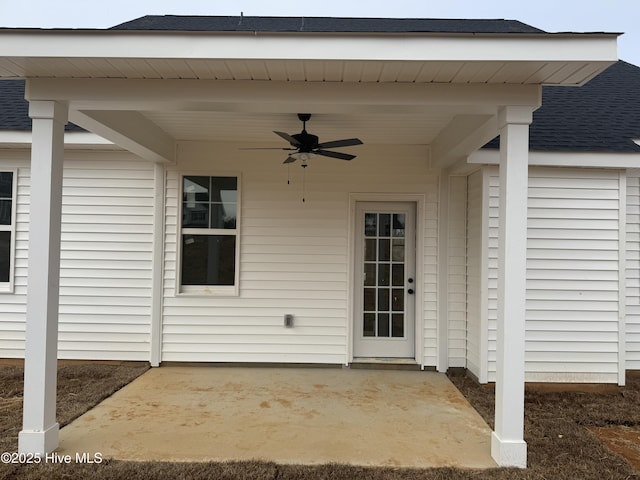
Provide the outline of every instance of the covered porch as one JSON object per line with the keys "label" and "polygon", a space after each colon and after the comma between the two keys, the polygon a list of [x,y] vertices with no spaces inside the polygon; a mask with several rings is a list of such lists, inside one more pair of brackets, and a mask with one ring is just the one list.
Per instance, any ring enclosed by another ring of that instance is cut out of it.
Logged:
{"label": "covered porch", "polygon": [[410,468],[453,467],[478,469],[496,467],[490,451],[490,428],[445,375],[433,372],[336,368],[291,368],[172,366],[152,369],[61,430],[58,454],[66,455],[101,453],[104,458],[140,461],[185,461],[194,462],[260,460],[286,464],[320,464],[335,463],[368,466],[385,466]]}
{"label": "covered porch", "polygon": [[[218,151],[216,168],[242,172],[251,187],[250,174],[263,159],[240,149],[251,147],[282,148],[272,130],[298,131],[297,112],[314,114],[314,130],[327,139],[354,137],[363,139],[372,163],[384,166],[371,175],[378,183],[349,184],[330,198],[328,210],[318,201],[315,210],[341,226],[333,230],[340,264],[327,301],[339,317],[331,328],[321,325],[296,345],[315,352],[319,336],[334,341],[331,360],[349,365],[354,359],[356,288],[352,213],[359,198],[369,201],[400,195],[418,205],[415,287],[415,316],[412,361],[423,367],[435,367],[440,373],[448,370],[448,264],[450,177],[467,171],[466,157],[496,136],[501,135],[499,271],[498,299],[496,428],[492,438],[492,456],[499,465],[526,467],[526,445],[523,439],[524,339],[528,134],[533,111],[540,106],[542,84],[579,86],[616,60],[615,35],[552,35],[535,32],[516,35],[500,32],[478,36],[474,33],[388,35],[381,33],[316,35],[310,32],[221,34],[173,32],[169,35],[111,30],[107,32],[2,32],[10,49],[0,50],[0,72],[9,78],[26,78],[33,132],[26,340],[24,428],[20,435],[20,451],[45,453],[58,447],[55,403],[64,125],[68,119],[155,165],[155,205],[149,360],[154,367],[169,359],[163,343],[167,304],[177,310],[189,302],[213,312],[220,302],[242,311],[246,290],[236,283],[224,303],[211,296],[190,297],[168,282],[165,254],[175,260],[179,233],[179,175],[186,170],[211,168],[212,152]],[[395,152],[410,150],[405,167],[416,167],[395,183],[384,181],[396,167]],[[256,357],[263,353],[259,334],[245,332],[256,325],[247,321],[239,344],[253,346]],[[419,180],[416,170],[434,182],[407,191],[407,185]],[[415,419],[404,430],[428,431],[427,424]],[[226,327],[236,329],[246,314],[236,314]],[[285,201],[277,199],[279,219],[286,218]],[[167,178],[174,182],[171,201],[165,197]],[[280,347],[278,361],[297,361]],[[252,308],[262,308],[263,298],[250,298]],[[246,227],[238,236],[240,246],[251,230]],[[295,285],[280,307],[296,297]],[[313,361],[330,363],[325,351]],[[165,211],[172,210],[174,223],[168,226]],[[294,246],[308,256],[302,241]],[[201,152],[184,161],[189,150]],[[254,206],[265,199],[253,196]],[[175,235],[170,249],[166,237]],[[268,334],[282,325],[272,324]],[[305,228],[300,226],[287,240]]]}

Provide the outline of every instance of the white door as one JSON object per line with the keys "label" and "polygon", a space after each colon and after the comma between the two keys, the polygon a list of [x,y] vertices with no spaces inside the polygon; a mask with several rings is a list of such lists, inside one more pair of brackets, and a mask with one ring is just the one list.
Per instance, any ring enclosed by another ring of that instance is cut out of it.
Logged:
{"label": "white door", "polygon": [[355,267],[354,358],[414,358],[415,354],[415,238],[416,204],[408,202],[360,202],[356,204]]}

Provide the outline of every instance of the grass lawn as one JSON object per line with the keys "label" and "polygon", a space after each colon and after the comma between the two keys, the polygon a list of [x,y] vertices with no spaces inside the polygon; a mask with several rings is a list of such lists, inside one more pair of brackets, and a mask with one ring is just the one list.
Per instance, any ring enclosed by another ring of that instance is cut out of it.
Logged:
{"label": "grass lawn", "polygon": [[[279,465],[267,462],[213,463],[181,463],[105,461],[101,464],[39,465],[22,465],[0,464],[0,479],[156,479],[236,479],[375,480],[380,479],[423,480],[499,480],[607,480],[640,479],[640,474],[626,460],[604,447],[593,432],[596,427],[615,427],[637,435],[640,429],[640,377],[631,376],[625,388],[599,393],[549,393],[528,390],[526,397],[525,437],[529,450],[529,468],[525,470],[514,469],[468,470],[449,468],[418,470],[387,468],[364,468],[340,465],[306,466]],[[68,423],[145,371],[147,367],[119,365],[79,364],[60,366],[58,376],[58,419],[61,425]],[[0,452],[16,452],[17,437],[22,421],[22,367],[0,365]],[[479,386],[465,377],[451,377],[454,383],[491,426],[493,421],[493,394],[490,388]],[[640,446],[626,445],[626,452]]]}

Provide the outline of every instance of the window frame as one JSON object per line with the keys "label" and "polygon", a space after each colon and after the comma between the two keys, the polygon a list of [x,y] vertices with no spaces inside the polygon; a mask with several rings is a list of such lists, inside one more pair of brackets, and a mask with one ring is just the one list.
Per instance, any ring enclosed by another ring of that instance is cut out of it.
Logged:
{"label": "window frame", "polygon": [[0,225],[0,231],[7,231],[11,234],[9,258],[9,280],[5,282],[0,281],[0,293],[14,293],[15,283],[15,271],[16,245],[17,193],[17,186],[18,168],[0,168],[0,173],[12,173],[12,185],[11,208],[11,221],[10,225]]}
{"label": "window frame", "polygon": [[[176,265],[176,294],[182,296],[239,296],[240,245],[241,205],[241,189],[242,181],[241,174],[237,172],[200,172],[182,172],[178,174],[178,206],[176,247],[177,252]],[[190,176],[213,177],[232,177],[236,179],[236,229],[186,228],[182,226],[183,210],[184,203],[183,198],[184,178]],[[235,237],[234,285],[182,285],[182,265],[183,261],[182,248],[184,235],[223,235]]]}

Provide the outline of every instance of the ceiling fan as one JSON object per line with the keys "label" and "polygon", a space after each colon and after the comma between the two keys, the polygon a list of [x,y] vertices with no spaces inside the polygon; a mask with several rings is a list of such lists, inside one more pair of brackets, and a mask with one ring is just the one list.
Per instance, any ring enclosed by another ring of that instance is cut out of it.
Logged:
{"label": "ceiling fan", "polygon": [[306,122],[311,118],[311,114],[305,113],[306,114],[299,113],[298,118],[304,124],[301,133],[290,135],[284,132],[274,131],[274,133],[290,143],[290,147],[275,148],[281,150],[293,151],[296,153],[291,153],[283,163],[289,164],[301,159],[303,168],[307,166],[306,162],[310,159],[312,155],[319,155],[348,161],[353,159],[357,156],[349,154],[327,150],[329,148],[336,148],[364,144],[361,140],[357,138],[338,140],[320,143],[317,135],[309,134],[306,130]]}

